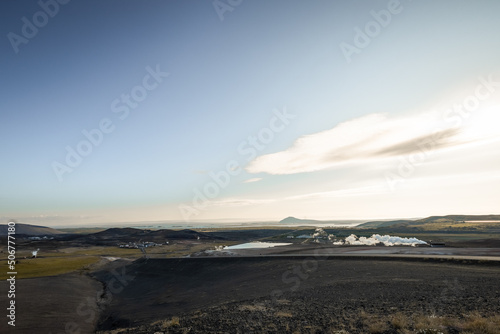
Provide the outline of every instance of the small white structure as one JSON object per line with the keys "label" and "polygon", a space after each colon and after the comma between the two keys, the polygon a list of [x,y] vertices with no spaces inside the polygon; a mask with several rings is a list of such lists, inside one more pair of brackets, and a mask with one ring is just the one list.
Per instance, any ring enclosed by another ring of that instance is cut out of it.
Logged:
{"label": "small white structure", "polygon": [[39,249],[32,251],[32,258],[36,258],[39,251]]}

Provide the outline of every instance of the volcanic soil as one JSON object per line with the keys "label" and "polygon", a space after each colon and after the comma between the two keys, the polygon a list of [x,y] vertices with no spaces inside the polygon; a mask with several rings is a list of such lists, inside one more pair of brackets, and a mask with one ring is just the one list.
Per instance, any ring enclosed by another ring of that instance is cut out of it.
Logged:
{"label": "volcanic soil", "polygon": [[[460,321],[472,314],[481,317],[500,315],[499,264],[494,262],[458,261],[427,259],[410,259],[400,260],[385,258],[372,259],[359,257],[318,258],[312,257],[254,257],[151,259],[141,259],[116,270],[126,277],[127,284],[109,298],[98,325],[100,333],[349,333],[399,333],[398,328],[418,329],[416,315],[430,320],[446,317]],[[464,329],[451,321],[437,328],[444,333],[459,333]],[[97,279],[105,284],[117,276],[106,269],[94,274]]]}

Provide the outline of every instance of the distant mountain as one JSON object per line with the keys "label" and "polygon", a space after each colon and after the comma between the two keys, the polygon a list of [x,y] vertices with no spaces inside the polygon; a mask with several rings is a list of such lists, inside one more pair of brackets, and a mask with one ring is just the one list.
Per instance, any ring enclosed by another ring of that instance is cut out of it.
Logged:
{"label": "distant mountain", "polygon": [[386,227],[398,225],[401,226],[405,226],[413,222],[412,220],[395,220],[391,221],[372,221],[361,224],[356,227],[359,228],[373,228]]}
{"label": "distant mountain", "polygon": [[293,217],[290,216],[280,221],[279,224],[305,224],[309,225],[310,224],[325,223],[324,221],[314,220],[310,220],[300,219]]}
{"label": "distant mountain", "polygon": [[363,228],[371,228],[394,227],[411,227],[416,228],[425,226],[427,228],[432,228],[441,224],[451,224],[470,221],[498,221],[500,224],[500,215],[448,215],[444,216],[431,216],[426,218],[413,220],[403,220],[381,221],[372,221],[361,224],[356,227]]}
{"label": "distant mountain", "polygon": [[[62,234],[66,233],[52,228],[27,224],[20,223],[16,223],[15,228],[15,233],[18,235],[24,235],[35,236],[48,235]],[[4,236],[8,234],[8,225],[3,223],[0,227],[0,236]]]}

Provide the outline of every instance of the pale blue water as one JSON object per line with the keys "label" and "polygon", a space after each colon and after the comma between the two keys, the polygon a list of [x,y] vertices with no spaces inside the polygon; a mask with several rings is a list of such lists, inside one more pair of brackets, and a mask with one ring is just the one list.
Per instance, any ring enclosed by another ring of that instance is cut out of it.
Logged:
{"label": "pale blue water", "polygon": [[224,249],[247,249],[264,248],[268,248],[280,246],[290,245],[292,243],[282,243],[262,242],[251,242],[247,243],[224,247]]}

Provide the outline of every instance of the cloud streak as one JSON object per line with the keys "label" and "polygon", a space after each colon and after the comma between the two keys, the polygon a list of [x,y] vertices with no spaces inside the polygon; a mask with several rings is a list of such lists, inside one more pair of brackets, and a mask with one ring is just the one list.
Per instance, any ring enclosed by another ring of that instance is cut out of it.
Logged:
{"label": "cloud streak", "polygon": [[[298,138],[291,147],[283,151],[260,156],[250,162],[246,169],[250,173],[264,173],[280,175],[319,171],[351,163],[370,162],[410,154],[425,149],[426,153],[480,142],[492,137],[491,131],[481,131],[488,128],[487,124],[497,117],[499,112],[497,107],[494,114],[490,109],[484,112],[487,117],[483,117],[477,122],[460,126],[450,122],[446,122],[446,118],[441,113],[431,112],[401,116],[392,116],[388,114],[371,114],[341,123],[328,130]],[[495,133],[493,137],[497,140],[499,135]]]}
{"label": "cloud streak", "polygon": [[252,183],[257,182],[262,180],[262,178],[253,178],[243,181],[243,183]]}

